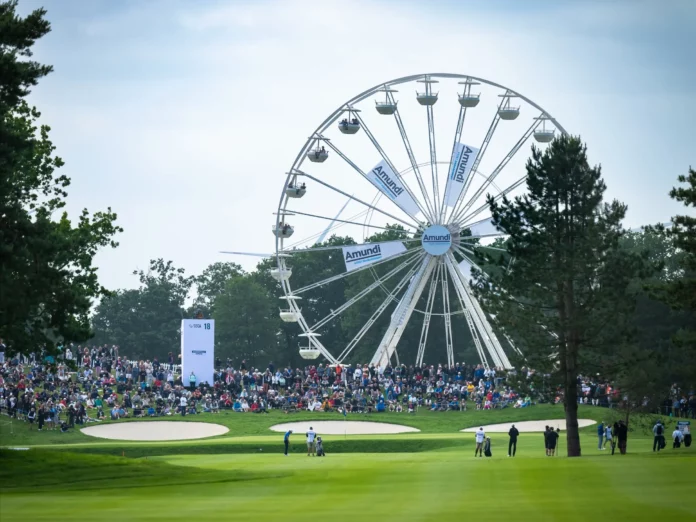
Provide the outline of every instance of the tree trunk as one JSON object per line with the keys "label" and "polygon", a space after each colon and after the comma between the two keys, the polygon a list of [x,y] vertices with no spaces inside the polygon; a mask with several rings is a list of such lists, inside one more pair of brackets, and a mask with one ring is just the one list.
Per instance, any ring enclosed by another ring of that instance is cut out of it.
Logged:
{"label": "tree trunk", "polygon": [[[567,457],[577,457],[581,456],[581,450],[578,421],[577,376],[574,361],[568,361],[566,365],[566,370],[564,373],[564,402],[566,423],[567,453]],[[568,346],[567,359],[574,359],[575,348]]]}

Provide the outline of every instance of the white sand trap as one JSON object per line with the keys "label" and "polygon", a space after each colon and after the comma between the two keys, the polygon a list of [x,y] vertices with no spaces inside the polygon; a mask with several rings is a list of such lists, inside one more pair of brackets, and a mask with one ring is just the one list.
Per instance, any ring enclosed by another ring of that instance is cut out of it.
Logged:
{"label": "white sand trap", "polygon": [[198,439],[226,434],[230,430],[222,425],[200,422],[154,421],[149,422],[129,422],[106,424],[88,427],[81,430],[84,434],[95,437],[117,440],[144,441],[156,441],[179,440]]}
{"label": "white sand trap", "polygon": [[[554,420],[523,421],[512,423],[513,422],[488,425],[483,425],[484,431],[494,433],[508,433],[513,423],[520,432],[543,432],[547,425],[554,428],[559,428],[564,431],[566,430],[566,423],[565,419],[558,419]],[[596,421],[588,419],[578,419],[579,428],[581,428],[596,424]],[[478,426],[460,430],[463,432],[475,432],[480,428]]]}
{"label": "white sand trap", "polygon": [[311,426],[319,435],[338,435],[349,434],[354,435],[377,434],[392,434],[418,432],[421,430],[412,427],[401,425],[377,422],[361,421],[301,421],[274,425],[270,429],[276,432],[285,432],[292,429],[295,433],[305,434]]}

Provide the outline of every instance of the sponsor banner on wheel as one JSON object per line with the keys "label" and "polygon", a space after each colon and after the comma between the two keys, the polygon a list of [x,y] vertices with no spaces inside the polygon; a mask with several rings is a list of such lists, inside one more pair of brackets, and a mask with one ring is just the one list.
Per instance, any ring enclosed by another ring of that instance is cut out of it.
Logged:
{"label": "sponsor banner on wheel", "polygon": [[[464,225],[465,230],[467,227],[471,232],[471,237],[482,237],[499,236],[503,235],[495,226],[492,221],[492,218],[488,218],[471,224]],[[465,238],[468,236],[462,236]]]}
{"label": "sponsor banner on wheel", "polygon": [[384,160],[370,171],[366,173],[368,179],[374,186],[398,205],[402,210],[412,217],[415,217],[420,211],[416,202],[408,192],[396,173],[395,173]]}
{"label": "sponsor banner on wheel", "polygon": [[455,206],[471,173],[471,170],[479,152],[478,148],[461,143],[457,143],[452,160],[445,190],[445,204],[450,207]]}
{"label": "sponsor banner on wheel", "polygon": [[361,245],[347,246],[342,248],[346,271],[350,272],[366,265],[372,264],[396,255],[406,251],[404,244],[400,242],[386,242],[367,245]]}

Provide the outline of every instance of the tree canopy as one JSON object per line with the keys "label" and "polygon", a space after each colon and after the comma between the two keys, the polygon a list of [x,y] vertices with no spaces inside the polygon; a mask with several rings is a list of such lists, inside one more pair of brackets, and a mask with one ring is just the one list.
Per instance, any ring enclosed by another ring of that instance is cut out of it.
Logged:
{"label": "tree canopy", "polygon": [[71,178],[57,172],[64,165],[49,137],[50,127],[39,123],[40,112],[25,101],[32,87],[53,70],[50,66],[31,61],[33,44],[50,31],[50,24],[45,18],[46,11],[38,8],[23,19],[16,14],[17,1],[0,2],[0,335],[11,351],[27,353],[43,350],[51,352],[61,343],[85,341],[91,336],[90,311],[94,300],[109,294],[99,283],[93,259],[100,248],[118,246],[113,237],[122,230],[115,224],[116,214],[109,209],[91,214],[86,209],[76,218],[71,219],[64,210]]}

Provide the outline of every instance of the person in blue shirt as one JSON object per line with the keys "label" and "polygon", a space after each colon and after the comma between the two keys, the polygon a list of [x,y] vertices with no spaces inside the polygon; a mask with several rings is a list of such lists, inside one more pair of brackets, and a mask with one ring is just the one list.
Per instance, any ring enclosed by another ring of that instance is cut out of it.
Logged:
{"label": "person in blue shirt", "polygon": [[288,455],[289,443],[290,435],[294,432],[291,430],[289,430],[285,433],[284,438],[284,455],[286,456]]}
{"label": "person in blue shirt", "polygon": [[597,429],[598,439],[598,449],[600,450],[604,450],[603,446],[605,431],[604,423],[600,422],[598,425]]}

